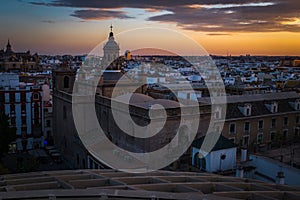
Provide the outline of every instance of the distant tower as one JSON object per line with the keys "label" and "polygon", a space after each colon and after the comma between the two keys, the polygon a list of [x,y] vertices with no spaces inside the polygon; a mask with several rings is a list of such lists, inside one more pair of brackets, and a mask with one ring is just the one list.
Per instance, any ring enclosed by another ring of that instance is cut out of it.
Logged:
{"label": "distant tower", "polygon": [[72,69],[70,69],[68,63],[65,62],[60,65],[62,66],[57,67],[57,69],[52,71],[53,83],[53,90],[56,91],[61,91],[66,92],[71,94],[73,92],[73,88],[76,76],[76,70]]}
{"label": "distant tower", "polygon": [[125,59],[127,60],[131,60],[131,52],[128,50],[126,50],[125,53]]}
{"label": "distant tower", "polygon": [[9,40],[8,38],[8,42],[6,46],[6,51],[7,53],[12,52],[12,48]]}
{"label": "distant tower", "polygon": [[116,59],[119,57],[119,50],[120,50],[119,46],[116,42],[113,35],[113,31],[112,30],[113,26],[111,25],[110,27],[111,31],[110,31],[107,43],[104,45],[103,50],[104,54],[102,60],[102,67],[106,68],[107,67]]}

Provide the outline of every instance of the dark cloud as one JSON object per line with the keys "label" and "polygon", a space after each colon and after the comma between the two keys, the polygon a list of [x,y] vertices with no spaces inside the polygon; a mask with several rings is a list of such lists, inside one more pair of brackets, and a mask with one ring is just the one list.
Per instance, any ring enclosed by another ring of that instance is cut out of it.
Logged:
{"label": "dark cloud", "polygon": [[209,33],[205,35],[214,36],[222,36],[231,35],[233,34],[223,33]]}
{"label": "dark cloud", "polygon": [[70,15],[84,20],[101,20],[115,18],[124,19],[129,18],[133,18],[129,16],[124,12],[120,11],[104,10],[95,10],[87,9],[85,10],[77,10],[72,14]]}
{"label": "dark cloud", "polygon": [[39,5],[56,6],[61,7],[65,7],[88,8],[98,8],[102,9],[104,8],[108,9],[125,7],[130,8],[164,8],[166,9],[174,7],[190,5],[197,4],[220,4],[245,3],[262,2],[262,0],[184,0],[186,1],[180,0],[150,0],[152,1],[146,0],[131,0],[127,1],[121,0],[108,1],[84,0],[54,0],[49,3],[40,2],[36,1],[31,2],[32,4]]}
{"label": "dark cloud", "polygon": [[[87,20],[91,19],[126,18],[130,18],[124,12],[115,10],[121,8],[139,8],[147,10],[166,10],[172,14],[165,14],[152,17],[147,20],[154,21],[175,23],[180,27],[190,30],[212,32],[264,32],[285,31],[296,32],[300,31],[300,23],[293,23],[293,19],[300,19],[300,0],[186,0],[188,1],[176,0],[165,1],[159,0],[132,0],[128,1],[120,0],[109,1],[81,0],[54,0],[50,3],[30,2],[36,5],[71,7],[81,9],[74,12],[72,16]],[[265,5],[261,3],[269,3]]]}

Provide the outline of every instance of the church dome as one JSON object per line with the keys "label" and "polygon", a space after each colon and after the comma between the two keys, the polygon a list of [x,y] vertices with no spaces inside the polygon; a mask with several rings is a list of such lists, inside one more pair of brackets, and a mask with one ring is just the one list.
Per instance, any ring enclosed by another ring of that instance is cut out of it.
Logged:
{"label": "church dome", "polygon": [[114,38],[113,29],[112,31],[113,26],[111,25],[110,27],[111,31],[110,31],[108,40],[106,44],[105,44],[103,49],[106,50],[119,50],[119,46],[116,42]]}
{"label": "church dome", "polygon": [[114,49],[118,49],[119,51],[119,46],[118,45],[114,39],[113,37],[110,37],[107,43],[105,44],[103,49],[105,50]]}

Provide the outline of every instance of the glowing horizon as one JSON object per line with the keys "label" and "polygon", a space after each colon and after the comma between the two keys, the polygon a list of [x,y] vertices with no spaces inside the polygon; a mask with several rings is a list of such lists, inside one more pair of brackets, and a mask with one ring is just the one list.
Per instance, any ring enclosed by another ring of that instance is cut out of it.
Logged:
{"label": "glowing horizon", "polygon": [[[109,32],[109,26],[113,23],[115,35],[132,29],[154,27],[171,29],[182,33],[193,39],[210,54],[217,55],[242,55],[249,54],[254,55],[295,56],[300,55],[300,19],[297,7],[300,1],[292,0],[282,2],[278,0],[266,1],[245,0],[237,1],[232,0],[228,3],[217,3],[213,1],[209,4],[201,3],[197,4],[186,2],[164,2],[132,1],[118,5],[92,1],[48,0],[43,3],[28,0],[20,1],[7,1],[0,9],[1,16],[0,25],[3,29],[0,33],[0,49],[4,49],[9,38],[14,51],[21,52],[29,50],[33,53],[53,55],[61,55],[65,54],[78,55],[87,54],[100,43],[106,40]],[[122,49],[131,50],[135,46],[127,42],[120,42]],[[184,45],[179,42],[176,46],[184,49]],[[163,44],[166,39],[162,37],[161,41]],[[140,34],[150,34],[146,32]],[[117,37],[115,41],[119,42]]]}

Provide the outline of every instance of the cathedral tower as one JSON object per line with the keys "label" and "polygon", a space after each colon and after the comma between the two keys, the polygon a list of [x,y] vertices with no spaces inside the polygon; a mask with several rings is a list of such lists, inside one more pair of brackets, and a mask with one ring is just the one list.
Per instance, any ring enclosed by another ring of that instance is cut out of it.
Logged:
{"label": "cathedral tower", "polygon": [[119,50],[120,50],[119,46],[116,42],[114,38],[113,31],[112,32],[113,26],[111,25],[110,27],[111,31],[110,31],[107,43],[104,45],[103,50],[104,54],[102,60],[102,67],[105,68],[109,66],[113,61],[119,57]]}

